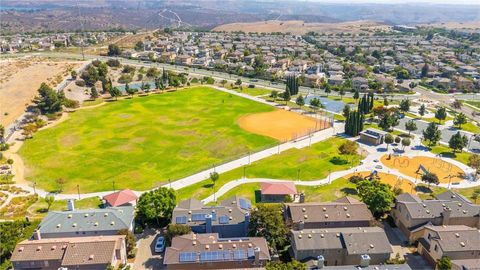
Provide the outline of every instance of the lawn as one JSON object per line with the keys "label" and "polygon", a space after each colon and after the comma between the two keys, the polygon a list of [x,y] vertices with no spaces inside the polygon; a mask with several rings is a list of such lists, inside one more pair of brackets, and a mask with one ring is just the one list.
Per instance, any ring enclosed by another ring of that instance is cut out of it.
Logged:
{"label": "lawn", "polygon": [[[432,185],[428,189],[428,185],[422,184],[418,186],[423,187],[424,191],[429,191],[426,193],[421,193],[417,194],[423,199],[432,199],[437,195],[447,191],[447,189],[445,188]],[[475,199],[471,197],[476,190],[480,191],[480,187],[472,187],[470,188],[466,188],[460,189],[452,188],[452,191],[456,192],[464,196],[472,202],[478,204],[480,204],[480,198]]]}
{"label": "lawn", "polygon": [[[48,204],[46,203],[44,198],[39,198],[35,203],[31,205],[28,209],[29,214],[33,215],[33,217],[37,218],[45,216],[48,212],[47,213]],[[75,200],[74,204],[76,209],[95,209],[101,207],[101,201],[99,197],[90,197],[92,198],[87,198],[79,200]],[[55,200],[48,211],[67,211],[67,200]]]}
{"label": "lawn", "polygon": [[[175,180],[192,174],[212,166],[244,155],[248,152],[262,149],[276,144],[276,140],[247,132],[238,126],[237,119],[246,114],[273,111],[273,107],[206,87],[195,87],[185,90],[111,102],[101,107],[81,110],[72,113],[66,121],[56,126],[42,130],[35,134],[33,139],[26,141],[20,151],[27,167],[27,180],[36,181],[38,187],[50,191],[62,188],[64,193],[75,193],[78,183],[82,193],[110,190],[114,181],[116,189],[129,188],[137,190],[147,190],[165,183],[170,179]],[[66,183],[60,186],[57,180],[62,177]]]}
{"label": "lawn", "polygon": [[468,160],[471,154],[467,152],[461,152],[453,153],[452,149],[444,145],[438,144],[435,146],[429,146],[427,142],[423,141],[422,143],[427,146],[430,147],[430,151],[435,154],[442,154],[443,157],[446,157],[454,159],[467,165],[468,165]]}
{"label": "lawn", "polygon": [[[297,180],[298,178],[305,181],[322,179],[328,176],[329,170],[333,171],[340,171],[358,165],[361,158],[359,155],[349,156],[339,156],[338,147],[346,140],[335,137],[315,144],[310,147],[299,149],[293,148],[276,155],[255,162],[245,168],[245,175],[249,178],[266,178],[288,180]],[[203,199],[213,194],[212,183],[209,179],[176,191],[178,200],[186,199],[191,197],[199,199]],[[233,180],[239,179],[243,177],[244,169],[243,167],[221,174],[216,183],[216,189]],[[344,164],[331,159],[335,157],[342,157]],[[241,194],[249,193],[248,189],[246,192]]]}
{"label": "lawn", "polygon": [[[474,133],[475,134],[480,134],[480,127],[479,127],[471,122],[467,122],[467,123],[462,125],[461,127],[461,131],[462,130]],[[470,121],[469,119],[468,121]]]}
{"label": "lawn", "polygon": [[239,88],[235,89],[234,90],[240,93],[249,94],[247,95],[253,96],[257,96],[270,94],[272,91],[272,90],[261,88],[252,88],[244,87],[242,90],[238,89]]}

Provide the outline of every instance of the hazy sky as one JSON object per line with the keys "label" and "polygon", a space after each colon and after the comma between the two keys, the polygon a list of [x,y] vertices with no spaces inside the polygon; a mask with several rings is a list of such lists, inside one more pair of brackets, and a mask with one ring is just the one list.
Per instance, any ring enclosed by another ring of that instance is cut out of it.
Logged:
{"label": "hazy sky", "polygon": [[[428,3],[449,4],[471,4],[480,5],[480,0],[423,0],[425,1],[419,0],[308,0],[311,1],[321,2],[342,3]],[[480,6],[479,8],[479,15],[480,13]]]}

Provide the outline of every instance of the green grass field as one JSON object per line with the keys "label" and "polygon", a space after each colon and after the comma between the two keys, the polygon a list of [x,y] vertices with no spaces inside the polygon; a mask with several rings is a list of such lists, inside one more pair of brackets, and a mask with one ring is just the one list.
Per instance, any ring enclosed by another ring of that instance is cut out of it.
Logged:
{"label": "green grass field", "polygon": [[[297,180],[298,178],[305,181],[322,179],[329,175],[329,170],[333,171],[340,171],[358,165],[361,158],[359,155],[345,156],[341,156],[348,163],[344,164],[337,163],[331,159],[339,155],[338,148],[345,140],[340,138],[336,137],[314,144],[310,147],[299,149],[293,148],[276,155],[255,162],[245,168],[245,175],[249,178],[267,178],[289,180]],[[213,186],[211,180],[206,180],[176,191],[178,200],[186,199],[191,197],[199,199],[203,199],[213,194]],[[243,167],[221,174],[216,183],[216,189],[233,180],[239,179],[243,177],[244,169]],[[240,190],[235,191],[240,195],[251,194],[250,189],[244,192]],[[249,187],[254,185],[245,185]]]}
{"label": "green grass field", "polygon": [[[48,206],[44,198],[39,198],[36,202],[29,207],[27,211],[31,217],[36,218],[42,218],[48,214],[47,210]],[[75,200],[75,209],[95,209],[100,208],[102,202],[99,197],[90,197],[92,198],[87,198],[79,200]],[[50,207],[49,211],[67,211],[67,200],[55,200]]]}
{"label": "green grass field", "polygon": [[257,96],[270,94],[272,90],[261,88],[252,88],[244,87],[242,90],[238,89],[239,88],[235,89],[234,90],[240,93],[249,94],[247,95],[253,96]]}
{"label": "green grass field", "polygon": [[67,182],[63,185],[63,193],[74,193],[78,183],[82,193],[111,190],[114,180],[116,189],[127,188],[138,190],[146,190],[167,182],[169,178],[173,180],[187,176],[220,163],[277,143],[274,139],[250,133],[240,128],[236,123],[237,119],[245,114],[272,111],[272,107],[206,87],[194,87],[189,89],[180,91],[121,100],[96,108],[81,110],[71,114],[69,119],[62,123],[34,134],[34,138],[26,141],[20,151],[27,167],[27,180],[37,181],[37,186],[49,191],[60,189],[55,179],[62,178]]}
{"label": "green grass field", "polygon": [[468,161],[469,157],[473,154],[463,151],[454,153],[451,148],[448,147],[444,145],[438,144],[434,146],[429,146],[427,141],[422,141],[423,144],[429,147],[430,147],[430,152],[434,153],[435,154],[442,154],[443,157],[446,157],[454,159],[465,164],[466,165],[468,165]]}

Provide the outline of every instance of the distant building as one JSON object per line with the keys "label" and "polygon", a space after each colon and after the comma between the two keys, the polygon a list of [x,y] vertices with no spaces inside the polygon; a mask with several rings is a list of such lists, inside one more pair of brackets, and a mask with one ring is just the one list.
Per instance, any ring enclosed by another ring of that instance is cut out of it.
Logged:
{"label": "distant building", "polygon": [[377,129],[370,128],[360,132],[360,141],[363,143],[371,145],[378,145],[383,144],[385,136],[388,133]]}
{"label": "distant building", "polygon": [[294,199],[296,194],[297,194],[297,190],[293,182],[262,182],[261,185],[261,202],[284,202],[286,197],[290,196],[292,200]]}
{"label": "distant building", "polygon": [[181,224],[190,226],[195,233],[218,233],[222,237],[243,237],[247,235],[250,218],[249,214],[251,207],[250,201],[241,197],[235,196],[221,202],[216,206],[205,206],[202,202],[195,199],[191,199],[185,200],[179,203],[174,210],[172,216],[172,224]]}
{"label": "distant building", "polygon": [[303,262],[318,259],[322,259],[324,266],[374,264],[382,264],[389,259],[390,255],[393,251],[391,246],[383,229],[376,227],[353,227],[351,228],[306,229],[301,231],[291,231],[290,236],[291,243],[292,257]]}
{"label": "distant building", "polygon": [[129,189],[125,189],[125,190],[118,191],[110,194],[103,197],[103,201],[104,200],[106,205],[111,207],[126,206],[135,206],[137,202],[138,197],[134,192]]}
{"label": "distant building", "polygon": [[133,230],[134,224],[134,209],[130,206],[124,207],[115,207],[103,209],[76,210],[72,211],[55,211],[49,212],[39,225],[34,235],[34,239],[74,237],[97,236],[116,235],[120,229],[124,229]]}
{"label": "distant building", "polygon": [[60,238],[36,240],[26,240],[19,243],[13,251],[11,259],[14,270],[50,270],[67,269],[90,270],[105,270],[109,265],[116,266],[126,263],[126,247],[124,235],[117,235],[113,236],[80,237],[68,238]]}
{"label": "distant building", "polygon": [[374,219],[368,207],[363,203],[351,197],[345,197],[333,202],[313,203],[291,203],[285,204],[284,216],[287,224],[291,225],[294,230],[299,230],[321,228],[356,227],[369,227],[373,223]]}
{"label": "distant building", "polygon": [[178,236],[173,238],[171,246],[167,248],[164,257],[164,263],[168,269],[250,269],[248,268],[262,269],[270,259],[269,251],[266,240],[261,237],[227,238],[220,238],[218,234],[214,233],[204,234],[193,234]]}

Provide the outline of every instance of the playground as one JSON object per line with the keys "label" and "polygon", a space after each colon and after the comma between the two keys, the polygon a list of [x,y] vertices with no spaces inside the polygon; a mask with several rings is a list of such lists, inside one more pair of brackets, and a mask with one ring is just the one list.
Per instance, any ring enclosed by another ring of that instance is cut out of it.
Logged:
{"label": "playground", "polygon": [[411,177],[420,179],[422,174],[428,171],[437,175],[440,182],[446,184],[450,181],[453,183],[457,183],[463,181],[464,172],[461,168],[445,160],[438,158],[419,156],[411,158],[407,157],[398,157],[385,155],[381,158],[381,162],[390,169],[396,169],[401,173]]}
{"label": "playground", "polygon": [[305,136],[315,131],[322,130],[330,127],[330,123],[328,121],[313,119],[315,118],[284,110],[274,110],[276,111],[258,113],[246,115],[237,120],[240,127],[249,132],[270,137],[282,141],[286,141]]}
{"label": "playground", "polygon": [[362,171],[364,172],[359,172],[347,175],[343,178],[347,179],[354,175],[357,175],[368,179],[369,178],[377,180],[383,183],[388,184],[393,187],[397,187],[399,188],[404,192],[409,193],[416,194],[415,188],[415,184],[405,179],[404,179],[400,176],[395,175],[381,172],[376,173],[376,175],[371,175],[374,173],[366,171]]}

